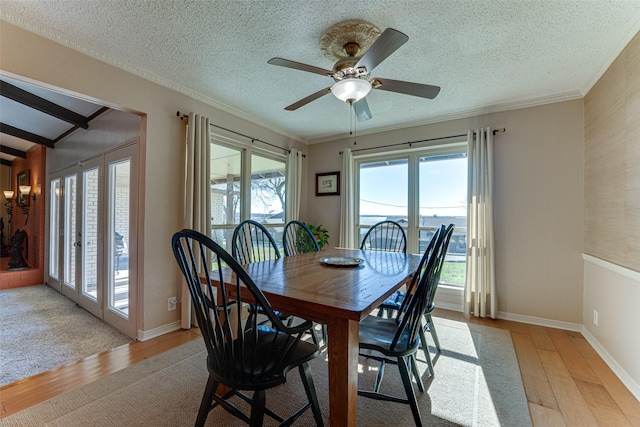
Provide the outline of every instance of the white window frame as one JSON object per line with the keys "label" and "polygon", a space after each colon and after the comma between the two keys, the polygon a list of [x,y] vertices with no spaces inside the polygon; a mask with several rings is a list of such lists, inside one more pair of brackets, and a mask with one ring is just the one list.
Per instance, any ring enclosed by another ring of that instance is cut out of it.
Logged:
{"label": "white window frame", "polygon": [[[420,226],[420,216],[418,203],[419,195],[419,158],[424,157],[452,154],[467,154],[467,140],[459,142],[453,142],[448,144],[411,149],[380,152],[373,154],[354,155],[355,190],[354,199],[355,215],[354,240],[359,248],[360,242],[360,229],[368,229],[369,225],[360,225],[360,165],[366,163],[404,159],[408,159],[408,208],[407,212],[408,222],[405,232],[407,236],[407,252],[417,254],[419,250],[419,232],[429,228]],[[459,289],[463,288],[464,284],[440,282],[444,285]],[[462,231],[459,226],[455,232],[466,232],[466,226]]]}
{"label": "white window frame", "polygon": [[[285,170],[289,169],[288,156],[268,149],[264,149],[245,142],[217,134],[213,132],[210,134],[211,138],[210,143],[241,151],[241,173],[240,184],[241,188],[240,209],[240,222],[251,218],[251,163],[252,155],[256,155],[277,161],[282,161],[285,165]],[[239,224],[211,224],[211,230],[220,229],[227,229],[231,226],[236,226]],[[286,205],[287,201],[285,196],[285,203],[284,210],[286,213]],[[283,225],[285,220],[283,216]]]}

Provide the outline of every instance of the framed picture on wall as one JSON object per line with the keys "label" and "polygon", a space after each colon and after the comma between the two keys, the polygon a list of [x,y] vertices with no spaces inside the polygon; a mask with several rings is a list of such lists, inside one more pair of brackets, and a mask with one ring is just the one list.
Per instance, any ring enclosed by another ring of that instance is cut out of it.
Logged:
{"label": "framed picture on wall", "polygon": [[22,185],[30,185],[30,179],[29,170],[24,170],[17,174],[17,184],[18,188]]}
{"label": "framed picture on wall", "polygon": [[30,170],[23,170],[17,174],[17,199],[19,206],[26,207],[30,205],[30,199],[29,194],[23,196],[19,188],[22,186],[30,186]]}
{"label": "framed picture on wall", "polygon": [[336,195],[340,195],[340,172],[330,172],[326,173],[316,173],[316,196]]}

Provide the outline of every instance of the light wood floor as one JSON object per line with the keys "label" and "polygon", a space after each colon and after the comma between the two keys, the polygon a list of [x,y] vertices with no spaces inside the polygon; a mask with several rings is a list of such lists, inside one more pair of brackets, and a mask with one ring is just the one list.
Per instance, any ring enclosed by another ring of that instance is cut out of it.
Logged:
{"label": "light wood floor", "polygon": [[[485,325],[509,330],[514,344],[534,426],[640,426],[640,403],[626,388],[583,337],[578,333],[502,320],[468,318],[460,313],[436,309],[434,322],[437,326],[437,317],[441,317]],[[173,332],[145,342],[134,342],[84,359],[75,363],[62,367],[4,386],[0,388],[1,418],[76,388],[141,361],[200,337],[198,330]]]}

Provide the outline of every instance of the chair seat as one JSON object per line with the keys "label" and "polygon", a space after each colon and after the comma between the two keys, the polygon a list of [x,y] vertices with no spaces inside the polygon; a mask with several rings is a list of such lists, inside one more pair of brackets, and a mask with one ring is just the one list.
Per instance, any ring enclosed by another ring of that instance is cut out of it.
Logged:
{"label": "chair seat", "polygon": [[397,310],[401,307],[402,302],[406,295],[406,292],[402,291],[395,291],[392,295],[387,298],[379,307],[381,309],[386,309]]}
{"label": "chair seat", "polygon": [[231,387],[241,390],[255,390],[271,388],[286,381],[286,374],[289,370],[313,359],[320,353],[318,346],[300,339],[284,362],[279,360],[279,366],[274,366],[273,362],[278,355],[286,350],[287,340],[293,339],[290,335],[279,332],[267,327],[258,326],[258,338],[254,342],[254,334],[250,332],[245,334],[244,340],[234,340],[235,354],[245,357],[236,357],[235,362],[236,371],[232,372],[226,371],[223,376],[216,371],[208,359],[209,372],[221,382]]}
{"label": "chair seat", "polygon": [[393,350],[391,347],[394,336],[398,329],[398,325],[395,318],[383,318],[372,316],[368,316],[360,322],[359,331],[359,344],[361,349],[369,349],[377,351],[387,356],[397,357],[412,353],[418,345],[419,340],[418,336],[410,343],[408,334],[402,334]]}

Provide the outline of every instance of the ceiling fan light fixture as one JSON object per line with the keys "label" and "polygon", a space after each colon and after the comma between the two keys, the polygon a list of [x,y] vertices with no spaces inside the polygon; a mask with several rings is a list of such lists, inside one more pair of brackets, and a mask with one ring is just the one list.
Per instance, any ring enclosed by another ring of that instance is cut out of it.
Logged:
{"label": "ceiling fan light fixture", "polygon": [[354,103],[365,97],[371,91],[371,84],[367,80],[355,78],[346,78],[348,79],[339,80],[332,86],[331,91],[338,99],[344,102],[350,102]]}

